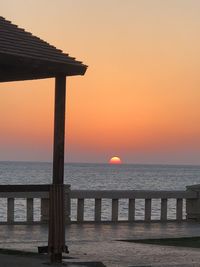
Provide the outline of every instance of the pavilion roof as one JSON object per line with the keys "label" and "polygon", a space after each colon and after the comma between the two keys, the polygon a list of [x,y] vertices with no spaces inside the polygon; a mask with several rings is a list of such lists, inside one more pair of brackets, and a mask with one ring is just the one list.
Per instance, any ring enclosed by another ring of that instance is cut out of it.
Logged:
{"label": "pavilion roof", "polygon": [[8,81],[12,81],[34,79],[46,78],[53,77],[60,75],[70,76],[75,75],[83,75],[88,67],[81,62],[72,57],[46,42],[28,32],[0,16],[0,82]]}

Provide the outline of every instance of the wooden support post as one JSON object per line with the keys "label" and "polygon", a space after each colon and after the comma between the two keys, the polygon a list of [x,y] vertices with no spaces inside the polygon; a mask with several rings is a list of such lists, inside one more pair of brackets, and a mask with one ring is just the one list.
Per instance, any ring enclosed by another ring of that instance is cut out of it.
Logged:
{"label": "wooden support post", "polygon": [[66,99],[65,101],[66,95],[66,78],[63,76],[58,76],[60,77],[56,77],[55,94],[55,104],[54,125],[54,140],[53,161],[53,184],[63,184],[64,180],[63,178],[64,176],[64,152],[65,130],[65,105]]}
{"label": "wooden support post", "polygon": [[64,188],[63,184],[64,178],[64,150],[65,128],[65,109],[66,87],[66,77],[61,75],[55,78],[55,103],[54,126],[54,138],[53,161],[53,184],[50,191],[50,213],[49,224],[49,233],[48,248],[51,255],[51,262],[62,262],[62,254],[65,250],[65,231],[64,208]]}

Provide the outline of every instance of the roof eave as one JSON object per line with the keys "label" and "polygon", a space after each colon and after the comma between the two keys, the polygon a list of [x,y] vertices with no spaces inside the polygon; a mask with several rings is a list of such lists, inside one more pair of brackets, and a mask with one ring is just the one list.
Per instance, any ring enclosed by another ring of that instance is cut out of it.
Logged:
{"label": "roof eave", "polygon": [[54,61],[43,60],[30,57],[25,57],[17,55],[1,53],[0,51],[0,82],[14,81],[27,80],[39,79],[50,78],[55,77],[59,75],[70,76],[80,75],[84,75],[87,69],[87,66],[81,63],[72,62],[66,62],[66,63]]}

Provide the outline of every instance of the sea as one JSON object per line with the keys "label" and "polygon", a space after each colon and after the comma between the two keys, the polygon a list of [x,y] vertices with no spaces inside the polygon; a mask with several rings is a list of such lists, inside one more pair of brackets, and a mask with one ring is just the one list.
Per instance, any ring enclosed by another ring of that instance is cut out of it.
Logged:
{"label": "sea", "polygon": [[[119,165],[86,163],[67,163],[65,166],[64,180],[66,184],[70,184],[72,189],[78,189],[83,190],[87,189],[94,190],[185,190],[187,185],[200,184],[200,166],[182,165],[163,165],[123,164]],[[40,162],[0,162],[0,184],[48,184],[52,182],[52,163]],[[26,216],[25,208],[26,202],[22,199],[15,199],[15,221],[23,221]],[[85,215],[86,220],[92,220],[94,217],[94,200],[85,200]],[[111,213],[111,200],[103,200],[102,207],[102,220],[109,220]],[[120,200],[119,205],[119,219],[123,220],[127,218],[128,208],[128,200]],[[141,220],[144,215],[144,200],[136,200],[136,219]],[[160,215],[160,205],[159,200],[153,200],[152,205],[152,219],[158,219]],[[7,220],[6,203],[6,199],[0,199],[0,221]],[[172,219],[175,217],[175,200],[171,199],[168,203],[168,210],[169,218]],[[34,199],[34,220],[39,220],[40,214],[40,200]],[[76,220],[76,200],[72,200],[72,220]],[[185,202],[184,204],[184,215],[185,213]]]}

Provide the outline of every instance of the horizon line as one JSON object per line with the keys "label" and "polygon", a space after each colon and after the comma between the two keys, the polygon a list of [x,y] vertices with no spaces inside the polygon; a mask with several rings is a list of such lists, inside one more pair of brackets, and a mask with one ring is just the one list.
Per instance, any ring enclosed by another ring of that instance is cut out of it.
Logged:
{"label": "horizon line", "polygon": [[[108,165],[112,165],[110,166],[116,165],[120,166],[121,165],[150,165],[171,166],[195,166],[200,167],[200,164],[182,163],[136,163],[138,162],[133,163],[127,162],[127,163],[122,162],[121,164],[111,164],[108,162],[80,162],[76,161],[72,162],[66,162],[65,160],[64,164],[97,164],[102,165],[100,164]],[[0,160],[0,163],[7,163],[11,162],[16,163],[45,163],[52,164],[53,166],[53,161],[47,161],[23,160]]]}

